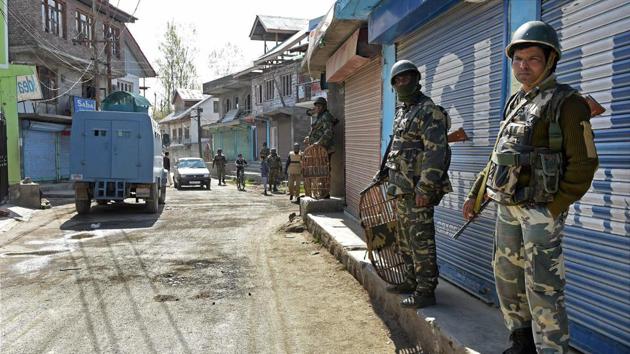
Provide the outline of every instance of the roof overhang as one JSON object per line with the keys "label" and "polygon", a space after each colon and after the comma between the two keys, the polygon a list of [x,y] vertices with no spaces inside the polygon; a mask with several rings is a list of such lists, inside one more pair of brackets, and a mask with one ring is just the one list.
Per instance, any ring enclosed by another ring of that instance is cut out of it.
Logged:
{"label": "roof overhang", "polygon": [[127,26],[125,26],[124,29],[126,35],[125,38],[131,39],[127,43],[130,50],[131,50],[134,57],[137,61],[143,73],[143,77],[156,77],[157,73],[156,72],[140,47],[135,38],[131,33]]}
{"label": "roof overhang", "polygon": [[326,70],[326,62],[333,54],[368,18],[369,14],[381,0],[338,0],[323,18],[318,25],[309,35],[309,46],[302,64],[303,71],[308,72],[314,78]]}
{"label": "roof overhang", "polygon": [[268,41],[274,41],[281,42],[285,41],[298,31],[302,29],[297,26],[297,23],[294,23],[289,26],[270,23],[265,23],[276,20],[282,21],[283,20],[291,22],[304,21],[306,26],[307,20],[292,18],[285,18],[274,16],[267,16],[257,15],[250,31],[249,37],[251,40]]}
{"label": "roof overhang", "polygon": [[369,34],[368,39],[370,43],[387,44],[393,44],[402,36],[410,33],[441,14],[460,2],[460,0],[384,0],[369,14],[368,21]]}
{"label": "roof overhang", "polygon": [[72,125],[72,116],[67,116],[51,114],[27,113],[18,113],[18,119],[27,119],[33,121],[53,123],[58,123]]}
{"label": "roof overhang", "polygon": [[342,82],[360,68],[370,62],[372,58],[378,55],[381,49],[379,45],[371,45],[367,43],[368,29],[364,27],[356,30],[334,54],[330,57],[326,64],[326,81],[331,82]]}
{"label": "roof overhang", "polygon": [[292,50],[303,40],[308,36],[306,29],[303,29],[292,36],[265,54],[254,61],[254,65],[262,65],[272,63],[283,62],[286,60],[290,61],[295,60],[295,54]]}
{"label": "roof overhang", "polygon": [[[207,82],[203,84],[203,93],[216,96],[228,93],[237,90],[244,88],[250,87],[251,83],[251,76],[258,74],[255,70],[253,70],[247,73],[240,72],[236,74],[231,74],[227,76]],[[244,74],[236,77],[236,75],[242,73]]]}
{"label": "roof overhang", "polygon": [[116,20],[125,23],[132,23],[139,19],[127,13],[112,5],[106,0],[78,0],[82,3],[87,6],[92,6],[93,1],[97,1],[97,6],[102,14],[111,17]]}

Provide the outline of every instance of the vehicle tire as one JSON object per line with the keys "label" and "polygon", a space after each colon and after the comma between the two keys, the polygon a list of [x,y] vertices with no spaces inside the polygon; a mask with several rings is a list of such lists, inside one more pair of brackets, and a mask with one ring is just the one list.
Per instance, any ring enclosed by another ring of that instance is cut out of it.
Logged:
{"label": "vehicle tire", "polygon": [[75,198],[75,206],[77,213],[81,215],[90,213],[91,204],[91,200],[79,200]]}
{"label": "vehicle tire", "polygon": [[210,190],[211,189],[211,185],[210,183],[212,182],[208,182],[205,186],[206,191],[207,190]]}
{"label": "vehicle tire", "polygon": [[151,187],[151,198],[145,200],[146,202],[146,211],[153,214],[158,212],[159,208],[159,188],[158,183],[153,183]]}
{"label": "vehicle tire", "polygon": [[178,190],[182,189],[181,188],[181,186],[177,181],[177,179],[174,183],[174,187]]}
{"label": "vehicle tire", "polygon": [[165,185],[160,188],[158,203],[161,204],[165,204],[166,194],[166,187]]}

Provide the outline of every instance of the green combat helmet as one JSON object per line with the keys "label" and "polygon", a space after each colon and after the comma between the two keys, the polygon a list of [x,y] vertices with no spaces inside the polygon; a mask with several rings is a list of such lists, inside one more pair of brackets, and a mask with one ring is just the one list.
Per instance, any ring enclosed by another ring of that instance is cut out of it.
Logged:
{"label": "green combat helmet", "polygon": [[327,101],[326,99],[322,97],[318,97],[314,102],[314,105],[320,105],[327,106]]}
{"label": "green combat helmet", "polygon": [[390,82],[393,87],[395,75],[396,76],[406,72],[413,72],[417,73],[419,79],[421,75],[417,68],[417,66],[412,62],[408,60],[399,60],[392,66],[390,78]]}
{"label": "green combat helmet", "polygon": [[514,46],[518,44],[525,43],[538,44],[546,46],[552,49],[556,52],[557,58],[559,60],[561,56],[560,46],[557,34],[553,27],[542,21],[529,21],[520,26],[514,33],[511,42],[506,48],[506,55],[510,58],[512,58],[514,51]]}

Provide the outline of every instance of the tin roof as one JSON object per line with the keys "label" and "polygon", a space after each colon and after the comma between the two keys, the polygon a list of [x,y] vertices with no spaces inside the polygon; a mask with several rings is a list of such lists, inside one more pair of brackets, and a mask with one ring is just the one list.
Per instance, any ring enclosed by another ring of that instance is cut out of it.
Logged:
{"label": "tin roof", "polygon": [[284,41],[300,30],[306,29],[309,23],[308,19],[261,15],[257,15],[256,17],[249,36],[251,40]]}
{"label": "tin roof", "polygon": [[[186,89],[182,88],[177,88],[176,91],[175,95],[179,95],[183,101],[199,101],[204,99],[205,97],[201,90]],[[173,100],[174,101],[175,100],[175,96],[174,95]]]}

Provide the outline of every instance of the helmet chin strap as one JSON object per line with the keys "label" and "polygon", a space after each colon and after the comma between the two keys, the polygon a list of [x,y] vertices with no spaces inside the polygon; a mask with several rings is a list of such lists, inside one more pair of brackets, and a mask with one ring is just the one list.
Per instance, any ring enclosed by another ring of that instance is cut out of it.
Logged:
{"label": "helmet chin strap", "polygon": [[531,86],[532,89],[538,86],[542,81],[548,77],[551,72],[551,69],[553,66],[557,57],[557,56],[556,52],[552,50],[553,51],[551,51],[544,70],[541,74]]}

